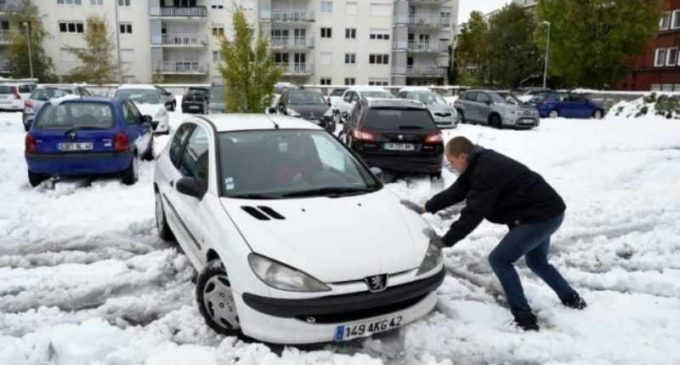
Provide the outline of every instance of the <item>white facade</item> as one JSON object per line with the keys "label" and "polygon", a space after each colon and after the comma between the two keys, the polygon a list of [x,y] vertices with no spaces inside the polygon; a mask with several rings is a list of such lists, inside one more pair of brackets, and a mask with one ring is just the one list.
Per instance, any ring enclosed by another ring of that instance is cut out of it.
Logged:
{"label": "white facade", "polygon": [[125,82],[199,83],[219,82],[219,43],[216,34],[232,35],[231,13],[235,6],[243,7],[253,28],[271,37],[273,58],[285,69],[284,79],[301,84],[447,84],[446,68],[450,63],[448,49],[453,41],[453,33],[458,13],[458,0],[39,0],[39,6],[45,28],[50,34],[44,45],[46,52],[54,61],[57,75],[63,76],[79,63],[73,55],[64,50],[68,47],[84,47],[84,30],[86,19],[90,14],[105,15],[115,43],[115,3],[119,4],[120,45]]}

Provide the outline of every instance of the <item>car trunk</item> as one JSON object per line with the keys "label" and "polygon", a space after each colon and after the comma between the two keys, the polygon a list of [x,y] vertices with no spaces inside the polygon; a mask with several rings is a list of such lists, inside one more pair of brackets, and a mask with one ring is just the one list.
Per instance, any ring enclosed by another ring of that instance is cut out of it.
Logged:
{"label": "car trunk", "polygon": [[77,130],[71,131],[59,129],[46,130],[42,129],[36,135],[37,153],[76,153],[99,152],[113,152],[115,134],[113,130]]}

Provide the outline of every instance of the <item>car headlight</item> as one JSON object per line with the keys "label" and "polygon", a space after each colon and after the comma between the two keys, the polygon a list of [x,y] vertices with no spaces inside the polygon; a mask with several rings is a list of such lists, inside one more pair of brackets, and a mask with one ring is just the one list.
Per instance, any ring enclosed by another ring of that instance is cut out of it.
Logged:
{"label": "car headlight", "polygon": [[438,266],[442,261],[442,254],[441,250],[442,244],[439,238],[431,239],[430,244],[427,249],[425,256],[418,270],[417,275],[421,275],[422,274],[430,271]]}
{"label": "car headlight", "polygon": [[266,284],[277,289],[288,291],[303,292],[318,292],[331,290],[327,285],[305,273],[283,264],[264,257],[257,254],[251,253],[248,257],[249,264],[256,276]]}
{"label": "car headlight", "polygon": [[286,112],[289,116],[297,117],[300,117],[301,115],[296,111],[290,108],[288,108],[287,107]]}

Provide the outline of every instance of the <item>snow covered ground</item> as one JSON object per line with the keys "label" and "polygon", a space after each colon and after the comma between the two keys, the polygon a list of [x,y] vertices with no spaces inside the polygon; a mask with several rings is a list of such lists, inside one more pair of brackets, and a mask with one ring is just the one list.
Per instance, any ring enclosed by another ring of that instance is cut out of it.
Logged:
{"label": "snow covered ground", "polygon": [[[566,220],[554,238],[552,260],[590,304],[585,312],[564,308],[550,290],[520,263],[526,293],[541,322],[541,333],[523,333],[513,328],[499,286],[485,258],[507,229],[484,222],[468,239],[445,251],[448,275],[439,291],[439,304],[433,313],[400,331],[342,345],[307,348],[272,349],[260,344],[249,344],[216,335],[205,325],[194,303],[193,269],[176,247],[158,240],[153,219],[152,163],[143,164],[139,183],[128,188],[117,180],[61,181],[53,189],[28,187],[23,151],[23,134],[20,113],[0,113],[0,364],[476,364],[680,364],[680,134],[680,122],[654,117],[635,119],[609,117],[604,120],[544,120],[538,129],[530,131],[496,130],[467,124],[445,134],[449,137],[462,134],[483,145],[513,156],[541,173],[563,196],[568,205]],[[390,184],[389,190],[420,203],[442,188],[422,178]],[[426,218],[442,234],[450,222],[429,214]],[[171,124],[175,127],[183,115],[172,112]],[[445,171],[445,184],[451,184],[456,178]],[[167,142],[167,137],[160,137],[156,152]]]}

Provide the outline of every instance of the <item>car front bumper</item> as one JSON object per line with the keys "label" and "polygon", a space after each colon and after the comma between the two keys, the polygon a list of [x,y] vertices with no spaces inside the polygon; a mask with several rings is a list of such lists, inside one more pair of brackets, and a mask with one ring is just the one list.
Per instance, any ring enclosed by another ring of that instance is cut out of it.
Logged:
{"label": "car front bumper", "polygon": [[442,282],[445,274],[443,269],[436,274],[424,279],[392,287],[378,293],[365,292],[308,299],[283,299],[262,297],[246,293],[235,297],[243,332],[248,336],[270,343],[285,344],[302,344],[331,342],[336,340],[336,333],[338,326],[351,326],[356,324],[365,323],[396,316],[402,316],[402,325],[415,321],[430,312],[436,304],[436,290]]}
{"label": "car front bumper", "polygon": [[531,116],[511,116],[503,119],[503,124],[505,127],[509,127],[521,129],[528,129],[536,127],[540,125],[540,120],[538,115]]}
{"label": "car front bumper", "polygon": [[435,125],[439,128],[456,128],[458,123],[458,122],[457,118],[450,117],[452,118],[435,118]]}
{"label": "car front bumper", "polygon": [[90,152],[88,153],[71,153],[25,154],[25,156],[29,170],[35,173],[63,176],[91,175],[96,174],[107,174],[121,172],[129,167],[133,157],[132,152],[124,152],[120,153],[112,152]]}

